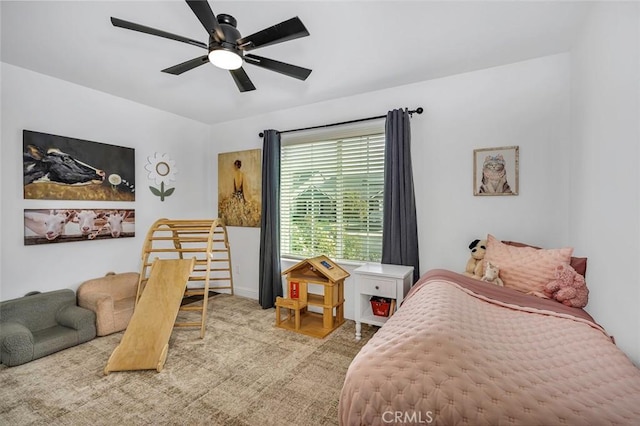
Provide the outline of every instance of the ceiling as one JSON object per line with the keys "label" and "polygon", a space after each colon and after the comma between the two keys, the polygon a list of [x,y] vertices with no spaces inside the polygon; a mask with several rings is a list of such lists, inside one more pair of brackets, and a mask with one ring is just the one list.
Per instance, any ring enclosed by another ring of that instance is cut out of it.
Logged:
{"label": "ceiling", "polygon": [[586,2],[382,1],[209,1],[215,14],[226,13],[236,17],[241,35],[247,35],[298,15],[309,31],[311,36],[255,50],[251,53],[313,69],[307,81],[301,81],[248,64],[244,67],[258,90],[240,93],[228,72],[207,64],[178,76],[163,73],[159,70],[207,53],[198,47],[111,26],[109,17],[115,17],[205,42],[208,35],[185,1],[1,1],[1,61],[210,124],[401,85],[568,51],[590,4]]}

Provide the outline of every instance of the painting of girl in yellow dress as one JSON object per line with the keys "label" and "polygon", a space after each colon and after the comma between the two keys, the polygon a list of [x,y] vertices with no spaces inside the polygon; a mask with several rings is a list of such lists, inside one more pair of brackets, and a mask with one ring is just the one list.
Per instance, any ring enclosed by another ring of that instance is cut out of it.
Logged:
{"label": "painting of girl in yellow dress", "polygon": [[218,217],[222,219],[227,226],[260,227],[261,205],[261,149],[249,150],[218,154]]}

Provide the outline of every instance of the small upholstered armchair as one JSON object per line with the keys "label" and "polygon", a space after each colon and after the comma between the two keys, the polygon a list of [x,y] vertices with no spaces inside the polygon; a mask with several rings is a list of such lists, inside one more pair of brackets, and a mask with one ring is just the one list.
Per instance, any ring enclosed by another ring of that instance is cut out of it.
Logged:
{"label": "small upholstered armchair", "polygon": [[126,273],[108,273],[105,277],[88,280],[81,284],[77,291],[78,305],[91,310],[96,313],[96,328],[97,336],[103,336],[126,329],[133,313],[139,277],[139,273],[130,272]]}
{"label": "small upholstered armchair", "polygon": [[72,289],[62,289],[43,293],[33,292],[26,296],[16,299],[0,302],[0,362],[10,367],[22,364],[88,341],[96,337],[95,318],[94,312],[76,306],[76,295]]}

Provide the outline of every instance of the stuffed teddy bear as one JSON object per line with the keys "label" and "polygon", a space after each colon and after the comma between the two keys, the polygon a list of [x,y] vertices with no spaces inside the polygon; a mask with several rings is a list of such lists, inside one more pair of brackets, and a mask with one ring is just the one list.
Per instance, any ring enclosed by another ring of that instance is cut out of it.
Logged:
{"label": "stuffed teddy bear", "polygon": [[482,280],[499,286],[504,287],[504,284],[501,278],[499,278],[499,268],[495,265],[488,261],[486,261],[485,264],[484,273],[481,279]]}
{"label": "stuffed teddy bear", "polygon": [[545,295],[552,299],[571,307],[582,308],[586,306],[588,302],[588,296],[589,292],[585,280],[583,276],[575,271],[569,264],[565,265],[559,265],[556,270],[555,279],[546,284],[544,291]]}
{"label": "stuffed teddy bear", "polygon": [[466,268],[464,274],[470,277],[478,279],[482,278],[483,272],[483,265],[482,260],[485,255],[487,243],[487,240],[482,240],[476,239],[470,243],[469,248],[471,251],[471,256],[466,265]]}

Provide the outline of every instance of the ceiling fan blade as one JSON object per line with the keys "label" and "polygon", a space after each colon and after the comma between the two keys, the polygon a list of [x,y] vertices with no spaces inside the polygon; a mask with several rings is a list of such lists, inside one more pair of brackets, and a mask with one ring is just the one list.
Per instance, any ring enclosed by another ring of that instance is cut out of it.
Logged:
{"label": "ceiling fan blade", "polygon": [[195,68],[209,62],[207,54],[203,56],[199,57],[189,60],[177,65],[167,68],[161,71],[163,72],[175,75],[179,75],[185,72]]}
{"label": "ceiling fan blade", "polygon": [[207,0],[186,0],[187,3],[204,27],[208,34],[215,35],[216,41],[225,41],[224,34],[215,15],[212,10]]}
{"label": "ceiling fan blade", "polygon": [[251,91],[256,89],[256,88],[251,81],[249,77],[242,67],[235,70],[229,70],[238,88],[242,92]]}
{"label": "ceiling fan blade", "polygon": [[302,37],[309,36],[309,32],[298,17],[295,17],[275,25],[253,34],[242,38],[237,41],[238,46],[245,51],[249,51],[257,48],[287,41]]}
{"label": "ceiling fan blade", "polygon": [[271,59],[251,54],[244,55],[244,60],[248,63],[273,71],[301,80],[305,80],[311,74],[312,70]]}
{"label": "ceiling fan blade", "polygon": [[191,39],[149,27],[127,21],[112,17],[111,16],[111,21],[113,26],[119,27],[152,35],[153,35],[173,40],[182,42],[203,48],[208,49],[208,45],[199,41]]}

